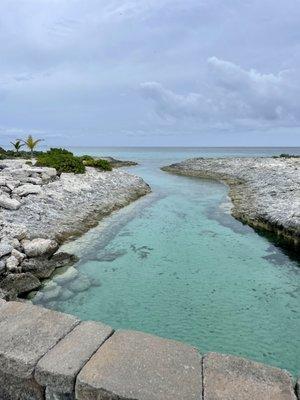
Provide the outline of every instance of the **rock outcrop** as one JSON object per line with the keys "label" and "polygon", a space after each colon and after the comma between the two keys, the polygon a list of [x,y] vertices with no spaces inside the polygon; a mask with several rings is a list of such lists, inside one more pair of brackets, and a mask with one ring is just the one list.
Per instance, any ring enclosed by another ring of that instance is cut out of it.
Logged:
{"label": "rock outcrop", "polygon": [[[4,298],[13,299],[19,294],[24,294],[41,286],[40,279],[49,278],[56,268],[67,266],[75,262],[76,258],[70,255],[61,253],[53,254],[58,250],[59,244],[71,237],[82,233],[98,222],[100,218],[149,192],[150,188],[141,178],[120,171],[100,172],[93,168],[88,168],[85,174],[63,174],[59,176],[54,168],[37,168],[21,159],[0,161],[0,289]],[[76,292],[85,290],[92,285],[86,276],[81,276],[76,281],[72,282],[72,290]],[[61,287],[57,285],[50,290],[47,285],[44,292],[39,296],[49,300],[60,295],[66,296],[67,292],[62,294]]]}
{"label": "rock outcrop", "polygon": [[253,227],[275,233],[288,244],[300,248],[300,158],[255,158],[197,158],[188,160],[162,168],[162,170],[182,175],[219,180],[229,185],[229,194],[233,202],[232,215],[236,218]]}

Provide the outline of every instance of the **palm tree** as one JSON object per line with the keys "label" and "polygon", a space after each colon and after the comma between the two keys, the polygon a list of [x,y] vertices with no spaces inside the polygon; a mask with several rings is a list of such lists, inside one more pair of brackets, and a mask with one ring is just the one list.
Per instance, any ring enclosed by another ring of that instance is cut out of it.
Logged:
{"label": "palm tree", "polygon": [[15,142],[11,142],[11,143],[13,146],[17,154],[19,154],[19,149],[20,151],[21,147],[25,145],[23,142],[22,144],[20,139],[16,139],[18,140],[15,140]]}
{"label": "palm tree", "polygon": [[31,158],[33,158],[33,152],[38,143],[42,141],[42,139],[35,139],[31,136],[33,135],[29,135],[27,139],[23,141],[26,146],[30,149],[31,154]]}

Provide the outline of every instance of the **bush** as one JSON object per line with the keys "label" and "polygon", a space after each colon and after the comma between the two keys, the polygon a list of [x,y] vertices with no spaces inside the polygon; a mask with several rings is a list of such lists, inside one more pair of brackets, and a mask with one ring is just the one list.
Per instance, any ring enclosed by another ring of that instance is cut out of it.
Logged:
{"label": "bush", "polygon": [[89,155],[85,155],[78,157],[83,161],[94,161],[94,157],[93,157]]}
{"label": "bush", "polygon": [[112,166],[111,165],[107,160],[99,159],[93,159],[92,157],[92,160],[88,159],[89,160],[84,160],[84,165],[87,166],[92,167],[103,170],[107,171],[111,171],[112,170]]}
{"label": "bush", "polygon": [[72,153],[64,149],[53,148],[48,151],[42,154],[37,157],[37,166],[52,167],[56,169],[59,174],[64,172],[69,173],[75,173],[77,174],[85,172],[85,166],[82,161],[79,157],[75,157]]}

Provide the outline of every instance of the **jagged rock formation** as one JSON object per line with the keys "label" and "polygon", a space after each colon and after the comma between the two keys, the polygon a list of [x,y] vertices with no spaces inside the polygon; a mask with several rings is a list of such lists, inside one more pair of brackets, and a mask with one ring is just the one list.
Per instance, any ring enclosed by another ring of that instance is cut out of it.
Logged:
{"label": "jagged rock formation", "polygon": [[[85,174],[64,174],[58,175],[54,168],[38,168],[28,164],[25,160],[1,160],[0,168],[0,297],[9,299],[14,298],[18,295],[39,288],[41,279],[48,278],[56,268],[68,265],[75,261],[74,257],[64,254],[54,254],[62,242],[74,235],[81,234],[92,226],[98,223],[99,219],[111,212],[126,205],[149,192],[150,188],[141,178],[121,171],[101,172],[93,168],[88,168]],[[73,284],[75,292],[91,286],[86,277],[82,277]],[[48,298],[61,292],[57,286],[51,293],[47,293]]]}
{"label": "jagged rock formation", "polygon": [[232,215],[253,227],[262,229],[276,233],[280,237],[297,248],[300,246],[300,158],[256,158],[197,158],[188,160],[162,168],[165,171],[188,176],[193,176],[202,178],[217,179],[229,185],[229,194],[233,202]]}

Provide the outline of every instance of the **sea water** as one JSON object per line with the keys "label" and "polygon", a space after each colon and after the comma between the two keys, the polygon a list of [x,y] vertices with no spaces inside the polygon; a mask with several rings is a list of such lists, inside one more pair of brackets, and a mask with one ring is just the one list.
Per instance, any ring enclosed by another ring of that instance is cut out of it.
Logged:
{"label": "sea water", "polygon": [[80,260],[75,266],[82,275],[87,276],[97,284],[67,300],[56,300],[49,304],[52,308],[76,315],[81,318],[101,321],[116,328],[133,329],[183,341],[199,348],[200,352],[214,351],[239,355],[286,369],[295,375],[299,374],[300,360],[300,344],[299,289],[300,275],[299,262],[281,249],[272,239],[258,233],[234,219],[230,214],[231,204],[226,186],[214,181],[173,175],[160,170],[161,166],[196,156],[204,157],[270,155],[285,153],[300,154],[300,149],[273,149],[263,148],[241,149],[153,148],[73,148],[74,153],[108,156],[136,161],[140,164],[125,170],[142,177],[153,188],[151,193],[105,219],[96,227],[80,238],[66,245],[65,249],[78,255]]}

